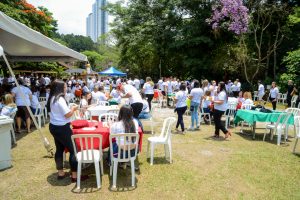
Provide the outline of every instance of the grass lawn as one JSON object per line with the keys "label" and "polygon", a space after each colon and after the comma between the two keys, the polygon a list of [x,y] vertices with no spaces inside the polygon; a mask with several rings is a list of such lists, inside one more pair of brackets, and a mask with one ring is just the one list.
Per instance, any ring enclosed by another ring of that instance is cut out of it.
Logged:
{"label": "grass lawn", "polygon": [[[144,134],[143,143],[143,149],[139,157],[140,169],[136,176],[137,184],[136,188],[131,187],[131,175],[130,168],[118,170],[117,190],[110,190],[111,181],[108,166],[104,163],[105,174],[102,178],[102,188],[97,191],[93,165],[82,172],[90,175],[90,179],[81,183],[81,190],[77,190],[74,183],[67,179],[60,181],[56,180],[55,162],[53,158],[47,158],[46,153],[37,131],[27,134],[18,135],[18,145],[12,149],[13,167],[0,172],[0,199],[90,199],[185,199],[300,199],[300,157],[291,153],[294,143],[294,138],[289,138],[289,143],[276,146],[276,138],[270,143],[268,136],[266,141],[262,142],[263,130],[257,130],[256,140],[252,140],[251,136],[239,135],[239,128],[232,129],[233,135],[229,141],[224,141],[223,139],[215,140],[211,138],[214,131],[214,126],[202,125],[200,131],[189,132],[185,135],[177,134],[172,134],[173,154],[173,163],[169,164],[164,158],[163,146],[157,146],[155,153],[154,165],[150,166],[149,162],[146,158],[147,139],[151,134]],[[156,132],[160,131],[163,119],[168,116],[174,116],[173,109],[164,109],[155,114],[157,123],[155,127]],[[54,143],[46,125],[43,131],[55,149]],[[187,128],[190,123],[190,117],[186,116],[184,121]],[[291,137],[294,132],[290,131]],[[300,152],[300,147],[296,150]]]}

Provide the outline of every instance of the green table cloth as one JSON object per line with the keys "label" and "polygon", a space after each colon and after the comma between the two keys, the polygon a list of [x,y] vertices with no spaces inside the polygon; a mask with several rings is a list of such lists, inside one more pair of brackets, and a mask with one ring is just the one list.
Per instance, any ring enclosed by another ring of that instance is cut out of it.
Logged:
{"label": "green table cloth", "polygon": [[[234,121],[235,125],[236,124],[239,122],[244,121],[249,123],[252,125],[256,122],[275,122],[277,121],[279,116],[282,112],[276,111],[271,112],[273,113],[267,113],[261,112],[254,110],[249,110],[239,109],[236,114]],[[294,123],[294,117],[290,117],[288,121],[288,124],[293,125]]]}

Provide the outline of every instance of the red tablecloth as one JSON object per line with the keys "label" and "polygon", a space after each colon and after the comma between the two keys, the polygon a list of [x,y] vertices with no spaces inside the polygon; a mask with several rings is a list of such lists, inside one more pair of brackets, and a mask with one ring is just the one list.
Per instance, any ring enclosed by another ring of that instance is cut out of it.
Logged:
{"label": "red tablecloth", "polygon": [[[107,127],[103,127],[102,122],[89,122],[89,127],[94,127],[97,129],[93,130],[84,130],[81,128],[77,129],[73,129],[73,134],[101,134],[102,136],[102,149],[108,148],[110,146],[109,141],[109,133],[110,135],[109,128]],[[141,153],[142,149],[142,141],[143,133],[141,128],[139,127],[138,131],[139,135],[139,150]],[[94,141],[94,148],[100,147],[99,146],[99,141],[95,140]],[[81,146],[80,145],[79,139],[78,141],[75,141],[77,146]],[[89,143],[88,145],[90,145]]]}

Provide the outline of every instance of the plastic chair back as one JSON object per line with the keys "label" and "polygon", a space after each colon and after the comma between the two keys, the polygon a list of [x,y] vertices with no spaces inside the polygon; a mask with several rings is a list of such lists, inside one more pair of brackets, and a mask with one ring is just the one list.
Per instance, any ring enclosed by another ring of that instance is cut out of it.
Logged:
{"label": "plastic chair back", "polygon": [[176,122],[176,118],[172,117],[169,117],[165,119],[163,125],[163,127],[161,133],[159,137],[161,137],[165,139],[166,140],[170,139],[171,135],[171,133],[172,125]]}
{"label": "plastic chair back", "polygon": [[300,137],[300,116],[296,116],[294,119],[294,123],[296,132],[296,135],[299,139]]}
{"label": "plastic chair back", "polygon": [[105,101],[99,101],[98,100],[97,105],[102,106],[109,106],[109,102]]}
{"label": "plastic chair back", "polygon": [[103,121],[101,122],[111,123],[111,124],[117,121],[118,121],[118,115],[114,113],[105,113],[100,115],[98,120],[100,121],[98,122]]}
{"label": "plastic chair back", "polygon": [[[110,155],[112,160],[116,158],[118,162],[127,162],[133,159],[133,160],[136,159],[137,154],[138,150],[139,138],[139,134],[137,133],[124,133],[114,134],[110,133],[109,139],[110,145]],[[118,147],[118,153],[114,155],[113,148],[113,140],[117,143]],[[131,154],[132,150],[134,150],[134,154],[132,156]]]}
{"label": "plastic chair back", "polygon": [[253,105],[254,104],[242,104],[241,109],[250,110],[251,110],[251,109]]}
{"label": "plastic chair back", "polygon": [[[95,154],[95,150],[99,151],[99,153],[102,152],[102,135],[98,134],[79,134],[71,136],[72,140],[72,142],[74,150],[76,156],[78,152],[81,152],[82,160],[84,162],[93,162],[98,159]],[[79,142],[79,146],[76,145],[76,140],[78,145]],[[100,154],[98,154],[98,156],[103,156]]]}

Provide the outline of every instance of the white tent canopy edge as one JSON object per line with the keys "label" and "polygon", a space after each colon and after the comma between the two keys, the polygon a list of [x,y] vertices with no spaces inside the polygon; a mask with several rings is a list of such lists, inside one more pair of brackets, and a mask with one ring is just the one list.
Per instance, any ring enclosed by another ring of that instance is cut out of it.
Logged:
{"label": "white tent canopy edge", "polygon": [[[43,61],[60,61],[67,62],[80,60],[79,61],[89,62],[88,61],[86,56],[66,47],[34,30],[0,12],[0,59],[2,56],[6,64],[10,73],[14,80],[16,85],[20,91],[23,101],[25,101],[25,96],[22,92],[11,67],[5,54],[7,54],[11,61],[20,61],[27,62],[32,61],[36,62]],[[50,144],[48,140],[44,135],[39,127],[37,122],[31,110],[28,105],[26,106],[42,140],[45,148],[50,156],[53,156],[53,149]]]}

